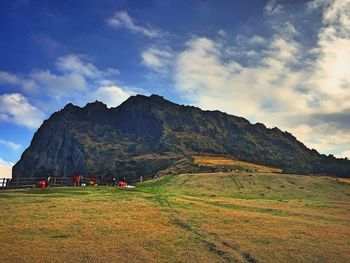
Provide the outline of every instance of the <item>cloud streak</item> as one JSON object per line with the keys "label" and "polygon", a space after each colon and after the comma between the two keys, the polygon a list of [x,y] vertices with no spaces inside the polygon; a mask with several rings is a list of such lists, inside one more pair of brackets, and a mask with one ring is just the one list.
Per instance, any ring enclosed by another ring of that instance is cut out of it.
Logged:
{"label": "cloud streak", "polygon": [[128,11],[117,11],[113,14],[114,15],[106,20],[107,24],[116,29],[123,28],[130,30],[132,32],[141,34],[150,38],[153,38],[162,36],[161,31],[149,25],[144,26],[136,24],[136,23],[132,17],[126,12]]}
{"label": "cloud streak", "polygon": [[15,143],[14,142],[0,139],[0,144],[4,145],[10,148],[15,151],[17,151],[21,149],[22,147],[22,145]]}
{"label": "cloud streak", "polygon": [[37,90],[38,88],[37,84],[32,80],[31,79],[27,79],[22,77],[8,72],[2,71],[0,71],[0,84],[8,84],[14,86],[19,85],[17,86],[21,86],[26,92],[31,92]]}
{"label": "cloud streak", "polygon": [[279,5],[277,0],[270,0],[265,7],[265,11],[264,9],[266,15],[271,16],[280,14],[283,10],[284,9],[282,5],[280,3]]}
{"label": "cloud streak", "polygon": [[173,51],[169,48],[165,48],[159,49],[156,47],[151,47],[144,50],[141,55],[142,59],[142,64],[156,71],[160,72],[164,72],[168,70],[171,65],[172,61],[174,57]]}

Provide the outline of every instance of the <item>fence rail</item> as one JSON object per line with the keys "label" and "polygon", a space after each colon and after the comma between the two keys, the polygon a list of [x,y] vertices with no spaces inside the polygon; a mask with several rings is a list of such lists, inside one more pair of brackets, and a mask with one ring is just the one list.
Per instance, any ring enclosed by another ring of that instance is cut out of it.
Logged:
{"label": "fence rail", "polygon": [[0,189],[4,189],[8,188],[10,180],[12,179],[9,178],[0,178]]}
{"label": "fence rail", "polygon": [[53,177],[48,181],[42,178],[22,178],[12,179],[4,178],[0,178],[0,189],[4,189],[29,188],[39,187],[40,185],[40,181],[45,180],[48,187],[49,186],[55,187],[62,186],[66,186],[73,185],[72,180],[68,178],[64,177]]}

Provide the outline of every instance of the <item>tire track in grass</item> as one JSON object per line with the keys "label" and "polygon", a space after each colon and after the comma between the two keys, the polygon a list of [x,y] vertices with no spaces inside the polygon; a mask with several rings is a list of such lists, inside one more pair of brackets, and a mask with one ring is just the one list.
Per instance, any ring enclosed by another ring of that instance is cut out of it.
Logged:
{"label": "tire track in grass", "polygon": [[[223,261],[228,262],[239,262],[258,263],[258,261],[247,252],[243,251],[236,245],[231,245],[226,242],[222,240],[216,235],[211,234],[197,228],[192,227],[192,226],[184,221],[180,219],[181,212],[176,209],[168,199],[164,190],[163,191],[163,186],[169,183],[171,179],[167,178],[158,183],[151,186],[148,190],[141,192],[146,192],[152,195],[148,198],[153,201],[156,202],[165,209],[168,213],[172,223],[179,227],[183,230],[192,235],[197,239],[203,244],[204,244],[208,251],[220,257]],[[237,184],[235,185],[242,187],[242,184],[234,179],[231,174],[230,178]]]}
{"label": "tire track in grass", "polygon": [[256,206],[251,206],[243,205],[232,203],[224,203],[220,201],[212,201],[204,200],[201,198],[195,197],[197,198],[185,196],[183,195],[181,198],[186,201],[197,202],[215,207],[215,206],[238,211],[244,211],[264,214],[274,216],[292,218],[290,217],[295,217],[295,219],[299,219],[303,221],[306,219],[311,220],[315,220],[326,223],[333,222],[338,222],[342,224],[347,224],[348,220],[337,217],[337,218],[326,215],[318,215],[308,214],[304,212],[296,212],[284,210],[276,208],[272,208]]}
{"label": "tire track in grass", "polygon": [[[195,229],[187,223],[180,219],[180,212],[174,208],[169,200],[164,196],[156,195],[149,199],[157,202],[168,211],[171,219],[171,222],[185,231],[191,234],[202,243],[204,244],[208,251],[222,258],[226,262],[239,262],[258,263],[258,261],[251,256],[248,252],[243,252],[236,247],[231,245],[226,242],[221,240],[220,238],[216,236],[206,232],[199,229]],[[229,249],[231,253],[227,252]]]}
{"label": "tire track in grass", "polygon": [[182,229],[192,234],[193,235],[205,245],[210,252],[221,257],[224,260],[228,262],[239,262],[237,261],[237,257],[234,257],[230,254],[221,249],[213,242],[208,240],[208,236],[207,238],[204,233],[202,233],[199,231],[194,229],[189,225],[182,221],[177,218],[178,219],[173,218],[173,223],[178,226]]}
{"label": "tire track in grass", "polygon": [[234,183],[237,187],[239,189],[243,187],[243,186],[239,181],[237,177],[234,176],[236,175],[230,174],[229,177]]}
{"label": "tire track in grass", "polygon": [[[245,261],[249,263],[259,263],[259,261],[253,257],[250,253],[240,250],[237,245],[231,245],[227,242],[222,240],[214,233],[209,233],[193,228],[189,225],[180,220],[177,220],[173,223],[179,226],[186,231],[189,232],[199,238],[202,243],[207,247],[210,252],[215,254],[219,256],[227,262],[240,262]],[[218,247],[222,246],[229,250],[231,250],[231,254],[222,249]],[[208,240],[212,238],[212,241]]]}

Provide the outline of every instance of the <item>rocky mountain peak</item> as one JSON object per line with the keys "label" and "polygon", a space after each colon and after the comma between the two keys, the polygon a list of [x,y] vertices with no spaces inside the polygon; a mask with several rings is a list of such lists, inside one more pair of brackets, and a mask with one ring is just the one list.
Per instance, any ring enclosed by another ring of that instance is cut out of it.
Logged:
{"label": "rocky mountain peak", "polygon": [[81,108],[70,103],[65,106],[63,110],[54,114],[47,120],[43,124],[35,134],[29,148],[25,150],[20,160],[13,168],[13,177],[33,177],[39,176],[46,171],[51,171],[57,175],[69,176],[76,171],[101,176],[106,176],[112,174],[123,174],[132,178],[139,176],[152,176],[161,170],[168,169],[180,163],[191,164],[191,156],[198,154],[226,156],[240,160],[280,168],[289,173],[307,173],[326,174],[346,176],[350,176],[350,161],[326,156],[309,149],[290,134],[282,131],[277,128],[271,129],[260,123],[254,125],[244,118],[234,116],[217,111],[203,111],[198,108],[175,104],[157,95],[146,96],[142,95],[137,95],[129,98],[118,107],[109,109],[104,103],[96,101]]}
{"label": "rocky mountain peak", "polygon": [[87,103],[83,109],[90,110],[102,110],[107,109],[107,105],[100,101],[96,100],[96,101],[91,103]]}

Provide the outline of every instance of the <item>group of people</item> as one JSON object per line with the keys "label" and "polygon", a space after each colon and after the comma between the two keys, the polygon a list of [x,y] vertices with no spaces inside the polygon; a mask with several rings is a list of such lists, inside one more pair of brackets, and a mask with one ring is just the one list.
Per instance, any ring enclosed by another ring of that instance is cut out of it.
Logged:
{"label": "group of people", "polygon": [[[86,180],[84,176],[83,175],[75,174],[73,176],[73,185],[76,186],[86,186]],[[96,185],[95,184],[95,180],[94,176],[90,176],[89,178],[89,182],[90,186]]]}
{"label": "group of people", "polygon": [[117,179],[114,175],[112,178],[112,186],[114,187],[118,186],[121,187],[127,186],[126,178],[125,176],[121,177],[117,185]]}
{"label": "group of people", "polygon": [[[116,176],[110,176],[106,177],[102,176],[99,181],[100,184],[109,186],[110,185],[114,187],[124,185],[122,186],[126,186],[127,184],[127,180],[125,176],[120,177],[119,180],[118,180]],[[86,183],[86,179],[84,176],[77,173],[73,174],[73,185],[76,186],[86,186],[87,182]],[[90,186],[97,185],[97,183],[94,177],[95,176],[90,176],[89,179],[89,184]],[[143,181],[143,177],[142,179],[140,178],[141,183]]]}
{"label": "group of people", "polygon": [[[119,186],[120,187],[127,187],[128,185],[126,176],[122,176],[120,177],[109,175],[100,177],[97,181],[94,176],[92,175],[87,178],[83,176],[83,175],[76,172],[72,176],[73,182],[73,186],[80,187],[88,186],[86,185],[88,184],[91,186],[97,185],[97,182],[101,185],[111,186],[115,187]],[[44,173],[44,178],[46,178],[41,181],[45,181],[45,185],[46,187],[50,186],[52,178],[55,178],[54,183],[56,186],[56,181],[57,177],[55,177],[52,173],[48,171]],[[144,177],[142,175],[138,177],[139,182],[143,182],[144,181]],[[156,179],[159,177],[155,174],[154,179]]]}

